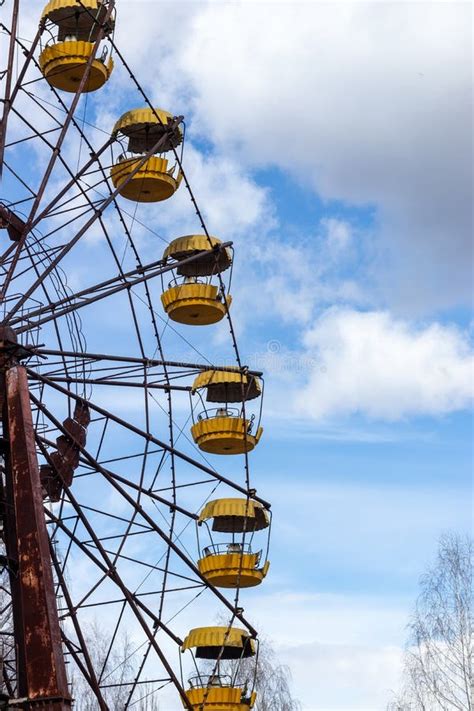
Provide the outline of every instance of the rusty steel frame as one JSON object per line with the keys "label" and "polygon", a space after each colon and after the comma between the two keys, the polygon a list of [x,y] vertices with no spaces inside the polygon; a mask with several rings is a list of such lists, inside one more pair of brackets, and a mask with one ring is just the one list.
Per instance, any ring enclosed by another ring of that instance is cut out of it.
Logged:
{"label": "rusty steel frame", "polygon": [[26,58],[19,75],[15,86],[12,93],[11,87],[13,72],[13,65],[15,52],[16,36],[19,12],[19,0],[14,0],[13,5],[11,28],[7,28],[4,24],[0,24],[0,27],[10,35],[6,84],[3,102],[4,103],[0,128],[0,180],[3,172],[4,155],[8,118],[9,112],[15,97],[22,83],[28,67],[40,38],[42,26],[39,27],[34,39],[30,48],[26,53]]}
{"label": "rusty steel frame", "polygon": [[158,389],[156,390],[189,392],[192,390],[192,386],[183,386],[150,382],[126,381],[122,381],[117,379],[107,378],[96,379],[92,378],[77,378],[69,376],[63,377],[53,376],[49,375],[48,377],[51,382],[70,384],[95,385],[99,385],[114,386],[131,388],[146,388],[151,390]]}
{"label": "rusty steel frame", "polygon": [[51,566],[48,538],[43,510],[43,504],[26,370],[23,366],[9,362],[3,365],[4,427],[6,492],[5,512],[6,526],[6,547],[9,564],[17,663],[17,695],[25,700],[23,708],[56,711],[67,711],[71,705],[66,674]]}
{"label": "rusty steel frame", "polygon": [[[215,470],[195,460],[183,452],[167,444],[150,433],[145,431],[121,418],[106,409],[88,401],[90,409],[106,417],[134,433],[153,443],[159,447],[175,455],[184,461],[203,471],[244,495],[252,498],[262,504],[265,508],[269,509],[271,504],[258,496],[255,489],[246,489],[230,479],[220,474]],[[67,389],[52,381],[47,377],[40,374],[30,368],[27,368],[29,377],[34,380],[38,380],[69,397],[74,397]],[[43,405],[33,396],[35,404],[39,407]]]}
{"label": "rusty steel frame", "polygon": [[116,584],[124,595],[130,608],[149,640],[153,642],[153,646],[159,658],[179,692],[186,708],[193,710],[187,699],[185,692],[145,621],[141,611],[146,613],[154,622],[171,636],[177,644],[181,644],[181,640],[175,636],[167,628],[140,599],[125,586],[106,552],[83,513],[82,508],[77,504],[69,489],[67,495],[86,529],[93,536],[95,545],[104,560],[102,563],[68,528],[63,521],[46,509],[44,514],[52,521],[79,547],[86,556],[90,558],[99,569]]}
{"label": "rusty steel frame", "polygon": [[[24,304],[28,299],[44,281],[46,277],[50,274],[75,245],[79,241],[117,196],[120,192],[132,179],[145,163],[154,153],[158,152],[160,147],[165,144],[168,137],[166,132],[142,158],[138,159],[135,166],[127,175],[119,187],[112,191],[110,195],[101,203],[100,207],[95,209],[94,213],[64,247],[60,251],[57,257],[50,263],[33,284],[26,291],[16,303],[5,317],[2,323],[8,325],[12,317]],[[29,227],[25,228],[24,236],[17,244],[17,250],[8,274],[7,279],[2,291],[2,299],[13,275],[14,269],[18,260],[19,253],[24,243],[29,232]],[[177,117],[169,127],[169,132],[172,132],[176,126],[181,122],[182,117]]]}
{"label": "rusty steel frame", "polygon": [[[222,593],[206,580],[195,565],[163,531],[149,515],[144,511],[143,507],[118,484],[119,478],[127,485],[131,484],[122,477],[116,476],[103,467],[77,441],[75,443],[84,458],[94,470],[102,474],[122,496],[141,516],[147,523],[166,543],[169,549],[174,551],[189,567],[192,571],[226,606],[232,614],[232,619],[236,618],[245,625],[252,635],[256,636],[257,632],[243,616],[240,608],[233,606]],[[105,567],[97,561],[93,555],[60,520],[47,511],[47,516],[57,524],[83,551],[89,558],[94,559],[99,568],[118,585],[124,594],[128,604],[132,607],[130,600],[133,599],[138,607],[152,614],[146,606],[131,593],[126,591],[115,569],[110,566],[108,555],[101,542],[92,529],[78,503],[73,496],[69,488],[65,487],[68,499],[72,505],[91,536],[95,546],[101,554],[109,568]],[[74,441],[74,439],[61,423],[40,400],[30,393],[30,397],[35,406],[43,412],[54,426],[66,437]],[[156,643],[155,636],[148,631],[149,643],[163,662]],[[176,678],[171,677],[184,702],[186,698],[185,693]],[[68,391],[58,386],[53,386],[49,379],[37,376],[63,393],[69,395]],[[125,426],[129,424],[109,412],[107,416]],[[154,617],[154,622],[173,636],[165,627],[159,618]],[[133,608],[138,620],[144,629],[143,621],[138,609]],[[89,402],[90,409],[100,412],[107,412]],[[40,444],[44,456],[48,460],[48,453]],[[239,487],[229,480],[225,481],[235,488]],[[161,443],[162,447],[167,448],[166,443]],[[138,430],[130,425],[134,432]],[[176,643],[180,643],[179,639],[175,638]],[[30,369],[29,374],[34,377]],[[143,490],[144,495],[149,493]],[[176,450],[175,454],[180,455]],[[221,479],[219,475],[214,475]]]}
{"label": "rusty steel frame", "polygon": [[[65,490],[69,501],[76,512],[76,514],[88,532],[97,549],[105,562],[101,563],[98,559],[94,557],[95,564],[99,566],[104,574],[112,580],[121,590],[126,597],[131,599],[152,619],[154,624],[160,627],[175,643],[180,644],[182,643],[181,639],[175,635],[165,623],[161,620],[143,603],[139,600],[138,596],[131,592],[125,585],[117,572],[113,562],[87,519],[82,508],[73,495],[69,486],[65,485]],[[38,444],[43,455],[48,462],[52,463],[49,454],[38,438],[35,439]],[[85,552],[87,548],[79,539],[70,532],[71,539]],[[54,516],[46,509],[47,514],[52,520],[56,520]],[[34,402],[34,397],[30,395]]]}
{"label": "rusty steel frame", "polygon": [[[101,215],[109,203],[112,202],[119,214],[119,218],[129,239],[131,238],[116,200],[118,189],[112,192],[106,180],[105,174],[99,162],[99,168],[108,187],[110,195],[107,204],[102,204],[99,210],[92,204],[77,178],[71,171],[66,163],[58,153],[59,159],[71,176],[72,180],[66,185],[66,193],[74,184],[80,191],[92,208],[94,212],[92,219],[80,232],[61,252],[59,256],[42,275],[40,275],[32,289],[20,300],[21,304],[16,304],[16,307],[20,307],[23,303],[26,296],[30,295],[44,280],[47,275],[55,268],[76,242],[93,223],[98,218],[101,222]],[[98,151],[94,151],[86,136],[77,123],[72,114],[71,122],[79,132],[81,137],[86,143],[93,157],[93,161],[97,160],[104,148],[111,144],[110,138],[103,147]],[[164,136],[157,143],[150,152],[141,159],[136,167],[127,177],[123,184],[125,186],[153,151],[157,150],[166,136]],[[52,90],[64,111],[69,115],[69,110],[60,97],[57,91]],[[35,130],[33,126],[27,121],[23,115],[18,114],[23,121],[33,130]],[[174,123],[178,124],[183,117],[178,117],[169,129],[171,132],[174,128]],[[18,44],[26,51],[22,43],[17,40]],[[35,132],[39,138],[43,138],[42,134]],[[12,269],[13,265],[9,269],[9,274],[13,273]],[[2,290],[6,290],[5,284]],[[90,160],[87,165],[91,164]],[[104,231],[107,238],[107,233]],[[64,195],[64,188],[62,192]],[[38,66],[37,62],[34,63]],[[18,255],[18,249],[16,255]]]}
{"label": "rusty steel frame", "polygon": [[[131,244],[133,245],[130,232],[123,217],[123,210],[119,205],[115,197],[113,197],[112,203],[118,214],[120,222]],[[91,155],[97,155],[83,130],[73,116],[71,121],[75,128],[86,145]],[[67,113],[68,109],[57,90],[52,87],[52,92],[62,109]],[[108,190],[110,195],[112,195],[112,191],[108,183],[104,170],[98,161],[99,168],[101,171],[104,183]],[[95,206],[90,203],[89,198],[79,182],[75,182],[81,193],[91,205],[95,211]],[[74,176],[66,162],[59,156],[60,161],[72,177]],[[102,222],[101,218],[99,218],[105,236],[112,250],[112,246]],[[17,38],[17,43],[25,54],[27,54],[27,49]],[[43,138],[43,134],[36,132],[36,134],[39,138]],[[121,267],[116,259],[120,274],[122,274]],[[33,58],[35,65],[39,69],[38,62]],[[147,285],[145,283],[145,289],[149,298]],[[139,260],[138,253],[134,250],[138,262]],[[26,122],[34,132],[34,127]],[[52,115],[48,111],[48,115]],[[43,109],[45,107],[40,105]],[[21,117],[24,121],[24,117]]]}
{"label": "rusty steel frame", "polygon": [[191,363],[183,361],[174,361],[151,358],[140,358],[122,355],[97,353],[90,353],[83,351],[77,351],[57,350],[38,347],[32,350],[32,355],[37,354],[40,356],[62,356],[76,358],[82,358],[86,360],[120,362],[134,364],[138,364],[148,367],[162,366],[182,368],[188,371],[212,370],[217,369],[226,372],[239,372],[257,377],[263,377],[263,371],[252,370],[245,366],[240,367],[236,366],[216,366],[209,363],[205,364],[201,363]]}
{"label": "rusty steel frame", "polygon": [[[47,417],[56,428],[76,446],[83,456],[96,471],[102,474],[105,478],[120,494],[142,517],[147,523],[183,561],[192,571],[240,621],[248,629],[252,636],[257,637],[257,631],[245,618],[239,608],[233,606],[221,592],[204,577],[197,567],[163,531],[136,500],[120,485],[115,477],[110,476],[108,471],[82,446],[40,400],[30,393],[31,400]],[[69,488],[65,487],[70,501],[73,497]],[[91,410],[95,408],[89,403]],[[230,485],[236,487],[231,481]],[[179,455],[178,451],[174,452]]]}
{"label": "rusty steel frame", "polygon": [[[146,440],[145,452],[150,442],[154,444],[170,457],[171,465],[173,501],[169,501],[151,491],[144,489],[141,483],[136,484],[102,467],[96,459],[90,455],[84,447],[78,446],[83,462],[87,462],[91,469],[102,474],[111,486],[115,488],[134,509],[132,520],[139,514],[157,532],[167,545],[167,561],[165,565],[160,610],[155,622],[164,629],[161,617],[170,554],[172,550],[186,562],[191,564],[191,569],[201,579],[205,586],[216,594],[232,613],[232,621],[238,617],[254,637],[257,633],[242,615],[242,610],[238,606],[239,590],[236,591],[234,606],[200,575],[199,571],[181,551],[173,540],[174,516],[178,511],[196,520],[197,516],[179,506],[176,501],[176,484],[173,458],[177,457],[210,475],[213,480],[227,484],[249,498],[253,497],[269,509],[270,504],[256,496],[256,491],[250,487],[247,453],[245,457],[246,487],[241,487],[237,484],[177,450],[174,444],[171,390],[189,390],[190,388],[171,384],[168,372],[168,367],[178,367],[197,370],[212,369],[210,364],[188,364],[169,361],[164,358],[152,308],[147,280],[163,272],[158,270],[151,275],[143,274],[151,265],[142,266],[132,240],[121,209],[116,199],[119,189],[111,190],[99,157],[114,139],[110,139],[95,153],[85,134],[74,117],[74,108],[65,106],[57,92],[53,89],[53,93],[65,110],[67,123],[64,127],[53,151],[49,164],[37,193],[32,193],[34,202],[28,221],[24,224],[22,237],[8,249],[5,256],[9,256],[16,248],[15,255],[10,266],[4,288],[5,293],[12,278],[28,233],[45,217],[52,214],[52,209],[71,188],[76,186],[80,191],[93,211],[93,215],[64,247],[49,265],[38,277],[35,282],[15,304],[3,323],[8,323],[9,316],[14,316],[27,300],[40,286],[44,289],[43,285],[47,276],[58,266],[63,258],[95,221],[99,220],[113,255],[115,254],[102,221],[102,214],[111,203],[115,207],[125,233],[135,253],[139,268],[133,271],[138,280],[132,284],[123,280],[130,278],[132,273],[124,274],[117,260],[119,276],[109,281],[118,283],[113,292],[109,290],[98,295],[98,290],[105,288],[104,283],[95,285],[87,290],[92,296],[74,304],[67,302],[85,297],[83,291],[54,303],[50,303],[41,311],[45,318],[41,318],[33,324],[19,327],[17,331],[27,331],[34,326],[35,328],[49,321],[57,321],[59,317],[73,313],[83,306],[111,295],[119,290],[126,290],[128,295],[137,333],[139,329],[130,292],[132,286],[136,283],[143,283],[145,288],[150,309],[159,351],[160,359],[147,359],[141,346],[143,358],[131,358],[79,352],[36,348],[30,351],[29,356],[59,355],[63,360],[65,370],[67,357],[97,360],[108,360],[121,362],[142,364],[144,368],[150,367],[152,363],[163,368],[163,373],[166,384],[156,383],[109,380],[101,378],[82,380],[78,378],[57,375],[44,378],[30,368],[28,371],[31,377],[42,383],[41,387],[49,385],[70,398],[75,398],[70,391],[57,385],[58,381],[67,384],[88,382],[99,385],[110,384],[153,389],[154,387],[165,390],[168,399],[169,433],[170,440],[169,444],[151,436],[148,427],[145,431],[140,429],[102,408],[95,407],[95,412],[104,418],[106,423],[110,420],[126,428]],[[78,623],[64,579],[62,566],[55,556],[54,547],[51,547],[51,555],[58,584],[66,600],[79,642],[79,647],[63,634],[63,642],[99,700],[100,708],[107,709],[105,702],[101,701],[100,682],[96,675],[87,653],[87,648]],[[60,146],[66,135],[69,125],[74,126],[91,151],[91,159],[73,175],[60,154]],[[144,494],[168,506],[172,514],[169,535],[164,532],[143,509],[138,500],[134,499],[119,483],[135,490],[139,495]],[[54,165],[58,158],[65,166],[72,178],[40,214],[35,216]],[[96,161],[109,193],[108,197],[100,203],[99,207],[92,203],[87,193],[91,186],[84,190],[79,183],[79,178],[86,173]],[[107,551],[89,523],[82,509],[67,486],[66,495],[86,529],[90,532],[91,537],[105,564],[105,572],[109,577],[115,570],[114,566],[107,568],[109,559]],[[155,636],[141,618],[140,608],[143,612],[149,612],[144,604],[128,590],[122,590],[125,599],[143,628],[148,638],[148,649],[143,659],[152,647],[161,659],[160,650],[156,643]],[[226,316],[228,321],[237,362],[237,366],[218,368],[223,370],[234,371],[262,376],[260,372],[252,371],[242,364],[230,314],[226,307]],[[55,517],[49,511],[45,511],[47,517],[66,533],[90,558],[91,552],[66,527],[63,519]],[[208,231],[176,150],[174,150],[186,186],[205,234],[209,237]],[[41,409],[55,426],[67,438],[74,440],[63,426],[49,411],[40,400],[30,393],[31,400]],[[27,58],[12,97],[17,93],[21,86],[28,65],[33,58],[34,50],[39,40],[40,28],[33,45],[28,52],[23,48]],[[163,656],[162,660],[186,708],[191,709],[184,690]],[[138,83],[132,71],[111,38],[111,43],[148,105],[154,109]],[[125,184],[129,181],[147,159],[159,146],[164,137],[144,157],[141,162],[127,178]],[[36,443],[47,462],[49,457],[44,438],[36,437]],[[143,667],[140,667],[134,680],[125,708],[127,708],[137,684],[142,683],[139,678]],[[22,47],[14,32],[10,36],[10,44],[13,48],[16,42]],[[183,117],[175,117],[171,130]],[[63,707],[42,705],[42,708],[58,709]],[[83,86],[76,94],[75,99],[76,105]],[[115,582],[122,589],[119,575]],[[80,0],[76,2],[89,12]],[[20,324],[20,319],[11,319],[16,324]],[[43,139],[43,135],[36,131],[35,135]],[[101,561],[95,560],[96,565],[101,568]],[[231,244],[227,242],[221,249]],[[219,274],[219,278],[222,287],[222,279]],[[3,153],[4,140],[1,148]],[[174,640],[179,643],[179,639]]]}
{"label": "rusty steel frame", "polygon": [[[125,290],[129,290],[137,285],[164,274],[176,268],[176,263],[164,264],[163,260],[160,260],[97,284],[33,311],[28,314],[28,325],[16,327],[16,332],[20,333],[32,329],[91,304]],[[181,261],[181,263],[192,263],[201,259],[209,254],[210,249],[193,255]],[[232,244],[232,242],[227,242],[217,246],[213,251],[217,254]],[[26,319],[19,317],[5,321],[9,325],[13,326]],[[50,315],[30,323],[30,319],[49,312]],[[76,299],[81,299],[76,303],[69,303]],[[156,268],[158,264],[161,268]]]}
{"label": "rusty steel frame", "polygon": [[[41,410],[55,427],[77,447],[84,458],[94,470],[101,474],[140,515],[147,523],[183,561],[192,571],[216,596],[249,631],[252,636],[257,637],[257,632],[243,615],[239,607],[233,606],[221,592],[204,577],[197,567],[165,533],[136,500],[118,483],[120,479],[124,481],[123,477],[116,476],[103,467],[71,434],[64,426],[34,394],[30,392],[30,397],[35,406]],[[79,516],[81,516],[81,509],[75,500],[69,487],[65,486],[69,498]],[[100,546],[101,553],[105,553],[99,540],[91,530],[94,537],[94,543]],[[49,458],[45,448],[41,445],[45,458]],[[227,480],[231,487],[237,488],[236,484]],[[89,408],[95,409],[94,405],[89,402]],[[148,490],[143,490],[143,494],[148,494]],[[125,479],[125,485],[131,485]],[[255,495],[253,499],[260,500]],[[176,450],[175,454],[180,455]],[[266,504],[261,499],[261,503]]]}
{"label": "rusty steel frame", "polygon": [[104,20],[100,25],[93,47],[86,63],[84,73],[79,83],[53,150],[52,154],[35,197],[30,213],[27,219],[23,233],[17,243],[17,247],[3,286],[0,299],[3,299],[13,276],[19,256],[31,229],[35,215],[44,193],[56,161],[60,153],[62,145],[66,136],[71,122],[79,101],[88,81],[91,68],[97,52],[100,43],[104,37],[107,24],[115,5],[115,0],[109,0],[108,9]]}
{"label": "rusty steel frame", "polygon": [[[139,503],[131,497],[118,485],[112,481],[107,475],[107,471],[103,469],[100,465],[80,444],[75,442],[85,459],[89,461],[96,470],[102,473],[127,501],[131,505],[135,508],[150,526],[166,541],[168,545],[178,556],[182,558],[197,576],[201,578],[206,586],[214,592],[229,609],[232,613],[231,623],[236,618],[246,626],[252,636],[256,637],[258,632],[243,618],[241,610],[236,606],[234,609],[224,596],[212,585],[201,574],[197,567],[185,556],[172,540],[166,537],[162,530],[156,524],[152,518],[148,516]],[[31,396],[33,401],[46,415],[55,426],[62,431],[64,435],[74,441],[74,439],[61,424],[48,410],[44,405],[32,395]],[[95,537],[94,541],[102,552],[101,542]],[[78,514],[81,515],[80,508],[73,504]],[[155,647],[153,634],[153,638],[150,637],[150,644]],[[71,493],[68,489],[68,497]]]}
{"label": "rusty steel frame", "polygon": [[9,43],[8,59],[5,90],[3,101],[3,108],[2,117],[0,123],[0,180],[2,176],[4,149],[5,148],[7,121],[11,103],[11,88],[13,72],[13,66],[15,51],[15,43],[17,30],[19,10],[19,0],[13,0],[13,4],[11,26],[11,31]]}

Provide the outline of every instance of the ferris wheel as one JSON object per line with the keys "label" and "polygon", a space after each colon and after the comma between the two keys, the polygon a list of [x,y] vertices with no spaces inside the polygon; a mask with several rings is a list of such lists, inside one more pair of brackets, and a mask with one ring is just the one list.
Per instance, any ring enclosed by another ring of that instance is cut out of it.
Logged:
{"label": "ferris wheel", "polygon": [[[270,504],[258,495],[250,471],[252,452],[262,437],[263,375],[245,366],[232,321],[233,243],[210,234],[186,173],[185,117],[152,104],[116,41],[115,29],[121,21],[113,0],[50,0],[42,12],[34,38],[19,34],[20,18],[32,9],[18,0],[9,0],[1,7],[3,115],[0,131],[0,210],[1,262],[0,391],[2,406],[0,505],[1,519],[1,708],[42,709],[153,709],[172,688],[175,709],[247,711],[256,705],[255,677],[258,649],[257,633],[243,609],[247,589],[260,585],[269,573]],[[165,203],[187,191],[189,212],[197,218],[194,234],[163,235],[155,227]],[[123,101],[135,100],[108,123],[101,110],[100,94],[114,97],[114,78],[119,77]],[[221,362],[209,361],[205,350],[216,328],[227,334]]]}

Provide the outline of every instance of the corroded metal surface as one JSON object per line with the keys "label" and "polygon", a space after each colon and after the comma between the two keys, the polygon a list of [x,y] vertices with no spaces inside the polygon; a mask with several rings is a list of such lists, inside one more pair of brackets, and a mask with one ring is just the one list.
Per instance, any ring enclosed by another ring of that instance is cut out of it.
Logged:
{"label": "corroded metal surface", "polygon": [[87,428],[90,421],[90,413],[86,402],[77,400],[73,418],[67,418],[63,423],[64,429],[67,434],[60,435],[56,440],[57,450],[48,457],[48,463],[40,466],[40,478],[44,493],[52,502],[59,502],[65,486],[70,487],[72,483],[75,469],[79,466],[80,452],[78,446],[85,447]]}
{"label": "corroded metal surface", "polygon": [[67,711],[71,706],[65,668],[51,567],[48,539],[45,522],[26,371],[21,365],[13,365],[5,371],[4,382],[6,399],[5,432],[8,436],[7,476],[8,502],[8,532],[7,545],[9,553],[17,568],[11,574],[18,673],[18,697],[25,699],[18,707],[28,709],[47,709],[51,711]]}
{"label": "corroded metal surface", "polygon": [[0,202],[0,229],[6,229],[10,240],[17,242],[21,237],[21,235],[25,227],[24,221],[20,218],[11,210],[7,206]]}

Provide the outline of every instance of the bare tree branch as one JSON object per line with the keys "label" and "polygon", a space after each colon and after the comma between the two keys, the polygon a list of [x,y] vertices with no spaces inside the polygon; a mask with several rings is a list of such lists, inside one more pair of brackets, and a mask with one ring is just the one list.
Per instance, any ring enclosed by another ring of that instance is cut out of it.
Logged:
{"label": "bare tree branch", "polygon": [[405,688],[400,698],[389,706],[409,711],[473,711],[472,693],[473,679],[473,548],[473,540],[454,534],[444,534],[440,540],[436,564],[420,579],[420,592],[409,626],[409,637],[405,654]]}

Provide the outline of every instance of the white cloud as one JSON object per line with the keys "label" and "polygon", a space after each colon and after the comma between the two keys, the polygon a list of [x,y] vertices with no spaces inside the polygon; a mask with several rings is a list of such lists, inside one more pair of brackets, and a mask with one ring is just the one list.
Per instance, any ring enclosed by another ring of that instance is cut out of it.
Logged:
{"label": "white cloud", "polygon": [[322,227],[324,227],[326,231],[328,247],[335,256],[349,248],[353,235],[351,225],[346,221],[333,218],[322,218],[321,223]]}
{"label": "white cloud", "polygon": [[305,353],[316,360],[320,366],[313,369],[300,394],[295,397],[295,409],[316,419],[359,413],[375,418],[394,420],[413,415],[437,415],[452,412],[468,406],[472,396],[473,374],[473,356],[467,335],[454,327],[435,323],[425,326],[419,326],[397,319],[385,312],[362,312],[341,308],[332,308],[325,312],[304,336]]}
{"label": "white cloud", "polygon": [[278,326],[306,326],[313,322],[315,311],[335,303],[350,303],[361,307],[368,303],[368,281],[364,284],[356,280],[360,254],[364,249],[362,237],[355,245],[356,232],[349,222],[333,218],[322,218],[310,234],[289,235],[284,233],[277,235],[274,230],[269,236],[254,230],[251,240],[241,239],[237,244],[234,284],[244,284],[236,295],[233,312],[238,314],[239,321],[258,320],[262,323],[272,320]]}
{"label": "white cloud", "polygon": [[[160,16],[158,44],[154,2],[122,1],[118,14],[116,37],[134,72],[158,104],[187,116],[191,139],[205,137],[206,153],[191,150],[185,159],[213,231],[244,230],[269,203],[268,198],[249,176],[247,167],[277,166],[291,173],[304,187],[317,190],[323,197],[374,207],[377,216],[379,261],[375,270],[385,298],[408,312],[427,307],[448,306],[469,298],[470,282],[470,119],[469,4],[457,3],[310,2],[293,4],[260,2],[167,4]],[[110,83],[90,103],[101,107],[97,121],[107,129],[125,104],[138,105],[128,73],[118,62]],[[31,15],[23,18],[22,36],[32,35],[42,3],[34,3]],[[173,211],[163,206],[164,226],[182,226],[171,220],[185,205],[177,194]],[[304,321],[308,313],[300,303],[297,318]],[[354,284],[347,284],[348,298],[354,291]]]}
{"label": "white cloud", "polygon": [[[224,239],[231,239],[238,235],[245,235],[246,231],[265,224],[267,230],[273,225],[272,209],[267,189],[257,185],[238,161],[224,155],[206,155],[195,148],[192,144],[188,144],[185,153],[185,168],[196,198],[211,232]],[[160,219],[168,227],[181,233],[193,225],[196,231],[198,223],[187,192],[183,184],[174,199],[162,207]]]}
{"label": "white cloud", "polygon": [[[169,43],[167,31],[152,88],[157,97],[183,107],[192,118],[190,128],[214,143],[220,153],[234,152],[240,163],[259,167],[275,165],[289,172],[305,187],[316,190],[324,197],[376,208],[382,259],[378,267],[380,282],[390,300],[408,311],[436,306],[448,306],[469,298],[471,276],[468,256],[471,227],[470,196],[471,173],[470,144],[471,129],[470,112],[471,81],[469,35],[471,9],[467,3],[400,3],[356,2],[283,4],[262,2],[222,4],[212,2],[190,7],[189,15],[173,25],[173,43]],[[145,48],[157,31],[154,25],[129,17],[135,23]],[[140,75],[150,76],[139,61],[148,62],[148,55],[137,52],[135,68]],[[130,3],[130,7],[150,8],[150,4]],[[135,49],[136,40],[122,37]]]}

